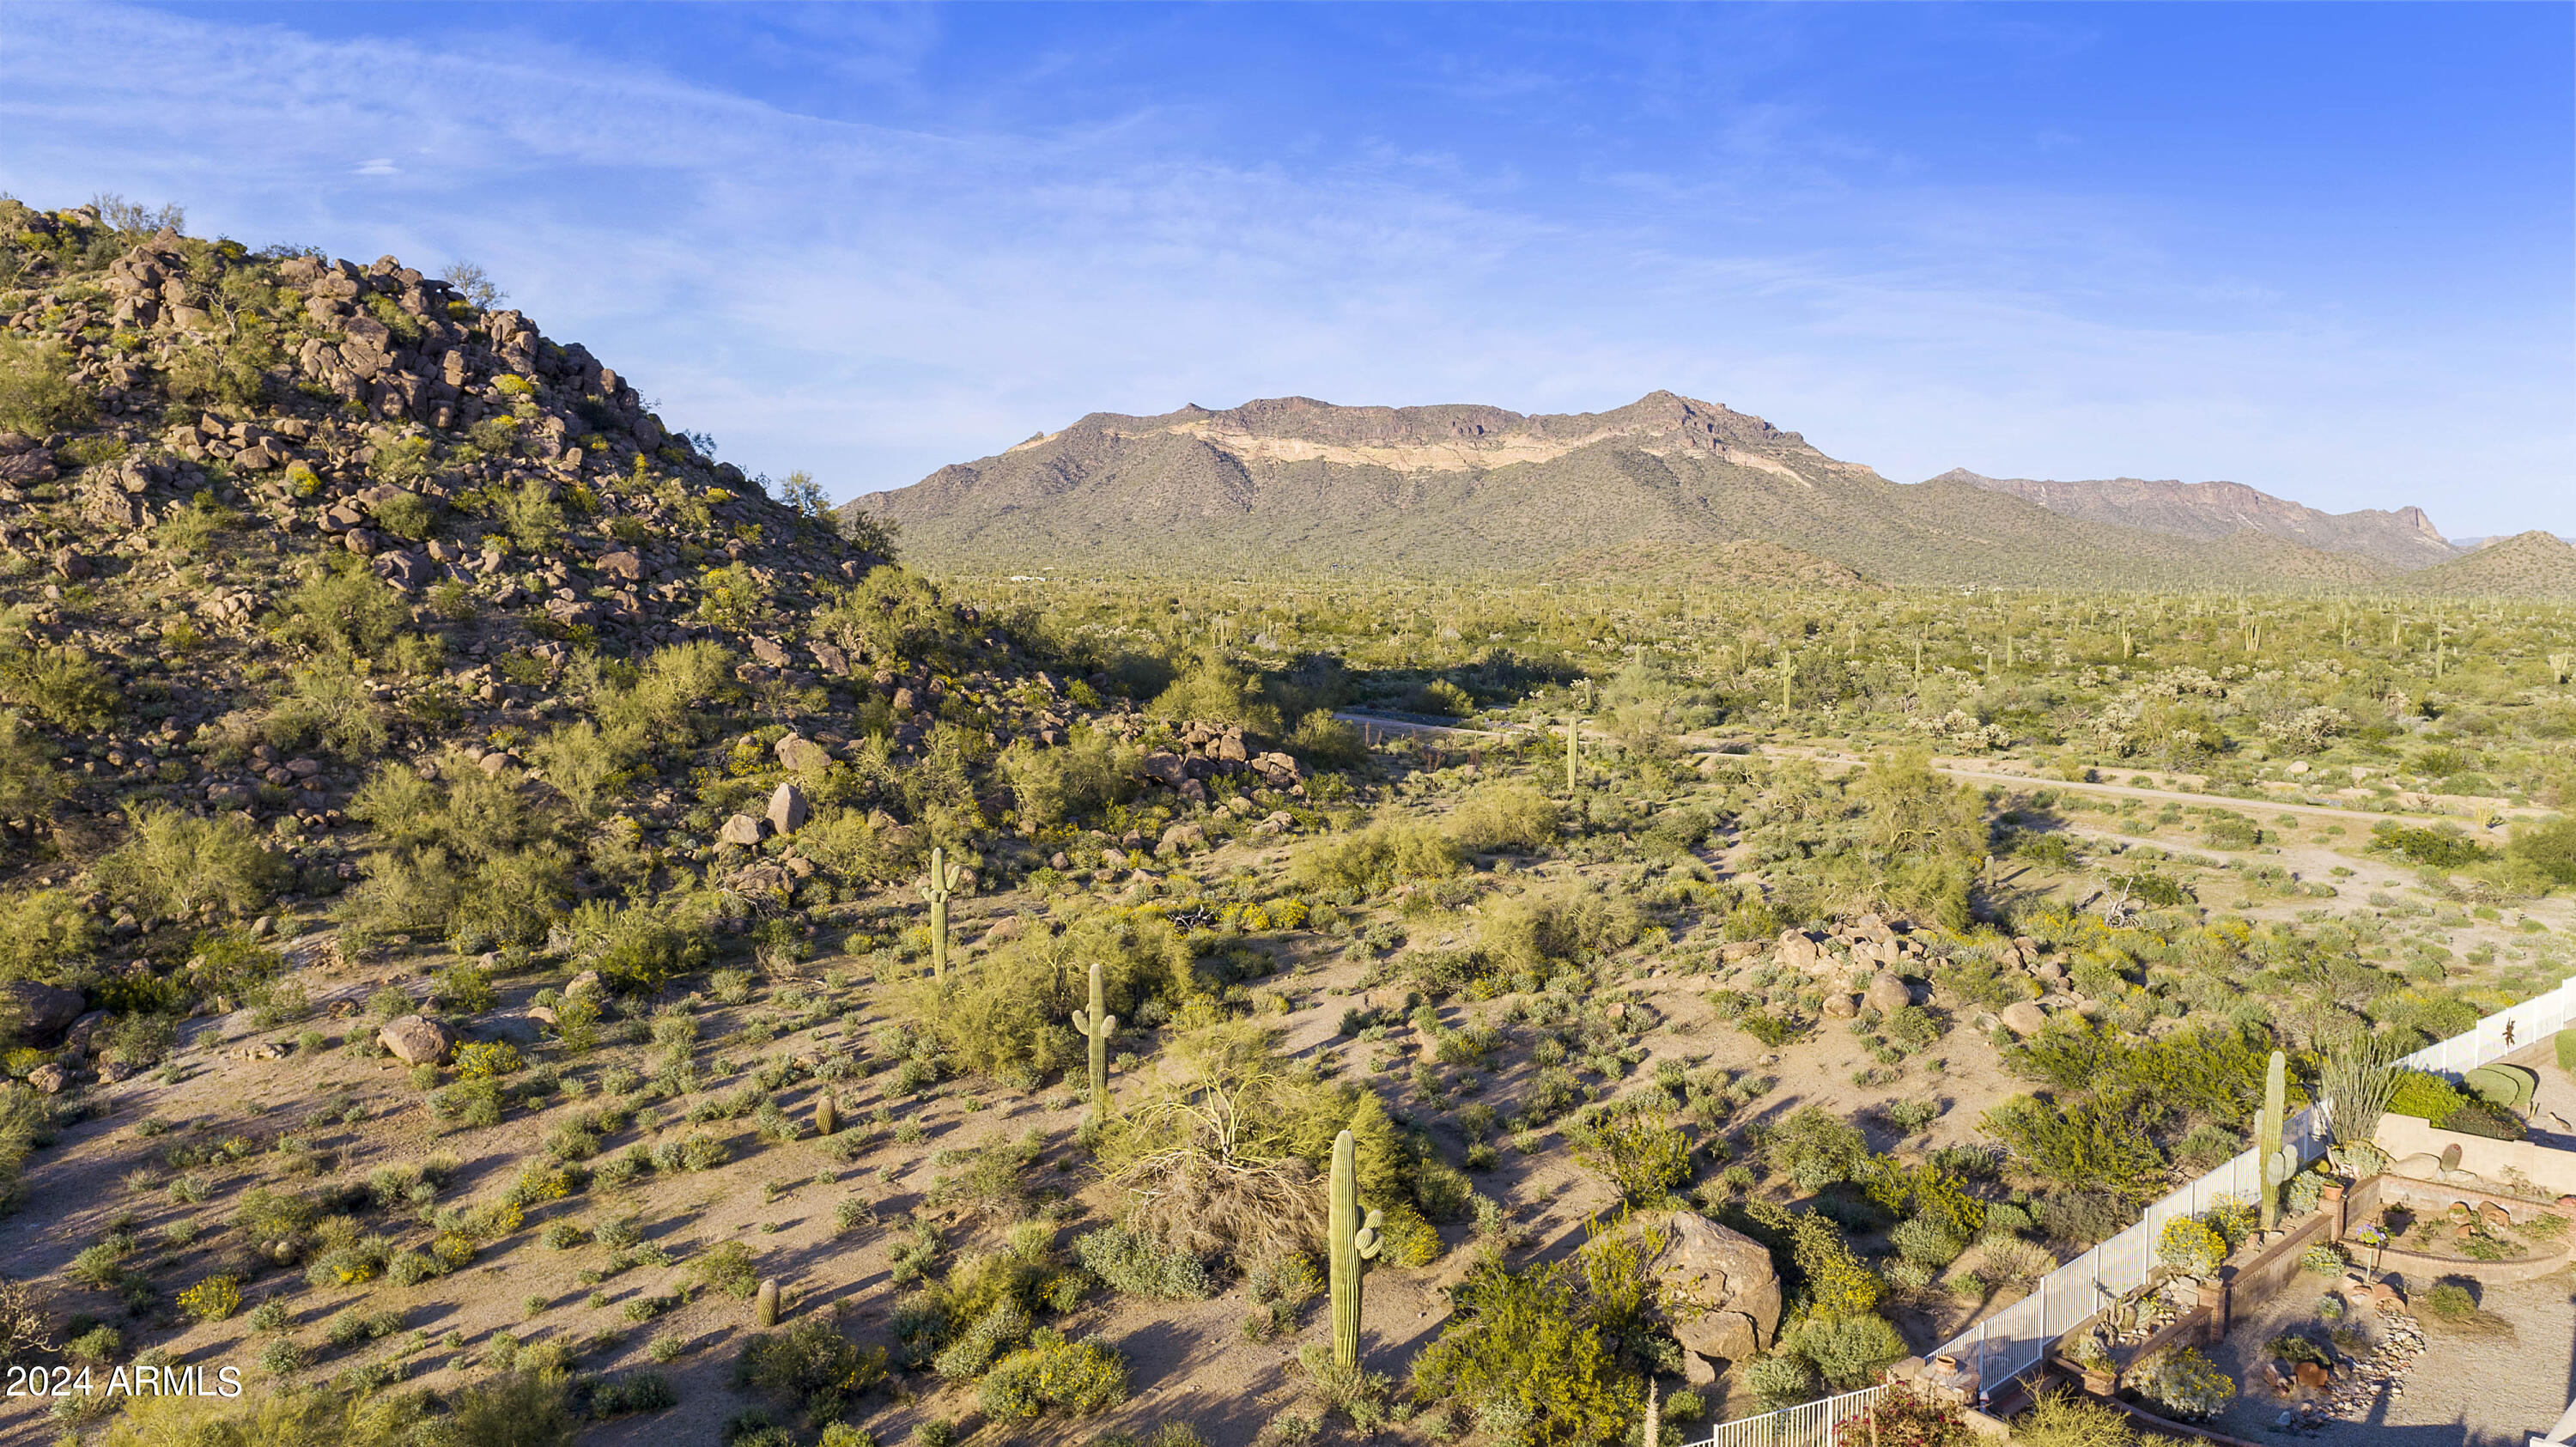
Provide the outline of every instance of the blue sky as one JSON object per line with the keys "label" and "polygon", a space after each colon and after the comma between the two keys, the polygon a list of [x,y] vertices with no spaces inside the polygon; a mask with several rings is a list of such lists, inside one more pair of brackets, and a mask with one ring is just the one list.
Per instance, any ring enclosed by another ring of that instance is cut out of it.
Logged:
{"label": "blue sky", "polygon": [[1753,412],[1902,482],[1961,466],[2000,476],[2231,478],[2331,509],[2421,503],[2452,536],[2576,524],[2576,9],[2566,5],[1447,7],[52,6],[0,6],[0,189],[55,205],[107,191],[186,206],[194,228],[424,266],[476,260],[554,337],[580,340],[749,469],[809,468],[838,496],[902,484],[1100,409],[1144,413],[1296,393],[1347,403],[1485,402],[1531,412],[1604,409],[1664,387]]}

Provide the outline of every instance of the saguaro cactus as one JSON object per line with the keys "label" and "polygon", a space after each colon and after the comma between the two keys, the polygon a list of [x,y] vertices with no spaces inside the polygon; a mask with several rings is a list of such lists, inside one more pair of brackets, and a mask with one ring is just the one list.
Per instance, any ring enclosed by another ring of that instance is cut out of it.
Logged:
{"label": "saguaro cactus", "polygon": [[2281,1050],[2271,1052],[2266,1075],[2265,1100],[2257,1123],[2255,1146],[2261,1178],[2260,1225],[2267,1232],[2276,1226],[2280,1187],[2290,1173],[2283,1169],[2285,1158],[2295,1159],[2284,1147],[2286,1070],[2286,1057]]}
{"label": "saguaro cactus", "polygon": [[765,1279],[759,1284],[756,1301],[756,1324],[759,1329],[766,1330],[774,1328],[778,1321],[780,1289],[776,1279]]}
{"label": "saguaro cactus", "polygon": [[1089,967],[1089,1007],[1072,1013],[1073,1027],[1089,1041],[1090,1097],[1095,1106],[1105,1104],[1108,1065],[1107,1046],[1117,1029],[1117,1018],[1105,1011],[1105,998],[1101,965],[1096,961]]}
{"label": "saguaro cactus", "polygon": [[1566,719],[1566,785],[1570,795],[1579,788],[1578,776],[1579,760],[1579,715],[1569,715]]}
{"label": "saguaro cactus", "polygon": [[1328,1199],[1329,1281],[1335,1363],[1348,1367],[1358,1363],[1362,1288],[1362,1264],[1379,1256],[1382,1213],[1374,1208],[1361,1217],[1356,1178],[1354,1135],[1347,1128],[1338,1135],[1334,1146]]}
{"label": "saguaro cactus", "polygon": [[948,902],[962,875],[962,867],[946,861],[943,847],[933,847],[929,873],[918,884],[919,895],[931,907],[930,927],[935,979],[944,984],[949,947]]}
{"label": "saguaro cactus", "polygon": [[828,1093],[817,1098],[814,1111],[814,1122],[818,1136],[827,1138],[837,1133],[838,1124],[836,1100]]}

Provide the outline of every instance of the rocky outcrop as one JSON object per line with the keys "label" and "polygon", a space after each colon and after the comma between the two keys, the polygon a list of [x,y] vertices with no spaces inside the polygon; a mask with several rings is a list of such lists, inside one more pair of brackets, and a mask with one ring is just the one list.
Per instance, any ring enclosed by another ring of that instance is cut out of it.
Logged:
{"label": "rocky outcrop", "polygon": [[36,1045],[52,1045],[84,1012],[84,997],[81,991],[29,981],[17,981],[0,984],[0,1026],[14,1022],[21,1035]]}
{"label": "rocky outcrop", "polygon": [[1684,1209],[1665,1218],[1663,1247],[1649,1264],[1670,1329],[1687,1354],[1685,1368],[1695,1383],[1715,1380],[1714,1361],[1746,1362],[1770,1346],[1779,1326],[1783,1303],[1778,1272],[1766,1248],[1745,1235]]}

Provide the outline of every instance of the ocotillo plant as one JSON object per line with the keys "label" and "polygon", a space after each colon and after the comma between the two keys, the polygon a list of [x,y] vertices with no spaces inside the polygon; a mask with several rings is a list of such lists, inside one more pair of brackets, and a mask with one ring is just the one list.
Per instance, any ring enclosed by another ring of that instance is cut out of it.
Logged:
{"label": "ocotillo plant", "polygon": [[1382,1212],[1372,1209],[1362,1218],[1358,1204],[1354,1136],[1346,1129],[1339,1133],[1334,1146],[1328,1200],[1329,1276],[1334,1362],[1347,1368],[1358,1363],[1363,1262],[1377,1258],[1381,1248]]}
{"label": "ocotillo plant", "polygon": [[1117,1018],[1105,1012],[1105,999],[1101,965],[1095,961],[1089,968],[1089,1007],[1072,1013],[1072,1022],[1077,1032],[1086,1036],[1089,1042],[1090,1097],[1095,1106],[1104,1105],[1107,1099],[1106,1086],[1108,1065],[1107,1046],[1117,1029]]}
{"label": "ocotillo plant", "polygon": [[962,875],[962,867],[946,862],[944,848],[934,846],[928,874],[918,885],[920,896],[931,907],[930,929],[935,978],[944,985],[949,946],[948,902]]}
{"label": "ocotillo plant", "polygon": [[2256,1126],[2255,1146],[2261,1179],[2260,1225],[2267,1232],[2276,1226],[2280,1184],[2287,1177],[2280,1169],[2283,1153],[2286,1071],[2286,1060],[2283,1051],[2276,1050],[2271,1053],[2267,1069],[2264,1104]]}

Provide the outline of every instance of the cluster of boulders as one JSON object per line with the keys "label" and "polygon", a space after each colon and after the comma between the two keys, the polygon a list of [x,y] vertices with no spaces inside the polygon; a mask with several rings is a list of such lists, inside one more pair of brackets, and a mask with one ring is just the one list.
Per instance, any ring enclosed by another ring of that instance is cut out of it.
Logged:
{"label": "cluster of boulders", "polygon": [[1837,1019],[1855,1018],[1864,1007],[1885,1016],[1916,1002],[1919,987],[1910,983],[1899,970],[1908,968],[1922,972],[1923,945],[1875,913],[1836,927],[1821,941],[1801,929],[1784,930],[1776,943],[1780,963],[1818,978],[1826,984],[1822,1013]]}
{"label": "cluster of boulders", "polygon": [[[1209,796],[1204,781],[1221,777],[1255,777],[1268,786],[1285,791],[1302,791],[1303,770],[1294,757],[1283,752],[1251,752],[1241,727],[1192,722],[1182,727],[1174,749],[1158,749],[1146,754],[1141,764],[1142,776],[1151,783],[1171,789],[1192,802],[1205,803]],[[1116,727],[1131,735],[1137,730],[1132,720],[1121,720]]]}
{"label": "cluster of boulders", "polygon": [[86,1008],[86,998],[80,990],[29,981],[0,983],[0,1016],[16,1020],[18,1038],[29,1045],[51,1050],[51,1058],[27,1074],[27,1084],[48,1095],[61,1092],[92,1069],[103,1082],[113,1083],[131,1076],[138,1067],[105,1046],[99,1038],[111,1019],[108,1010]]}

